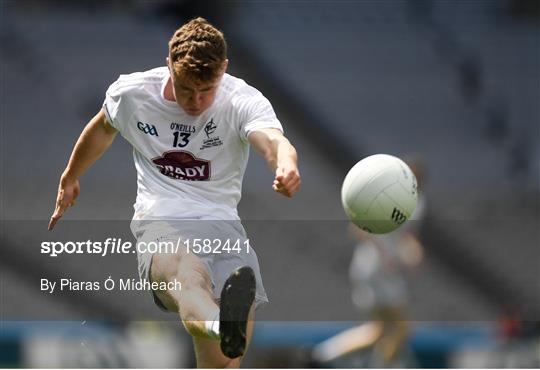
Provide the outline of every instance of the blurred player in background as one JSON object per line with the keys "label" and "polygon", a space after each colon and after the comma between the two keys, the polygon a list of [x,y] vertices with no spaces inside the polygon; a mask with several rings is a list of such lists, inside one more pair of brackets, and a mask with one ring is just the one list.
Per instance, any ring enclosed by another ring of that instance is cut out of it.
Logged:
{"label": "blurred player in background", "polygon": [[[351,231],[357,242],[350,268],[350,275],[352,286],[352,298],[355,305],[361,312],[370,314],[371,321],[345,331],[317,345],[312,352],[312,359],[315,364],[324,365],[340,360],[345,360],[348,355],[356,354],[363,350],[370,349],[372,354],[367,362],[368,367],[402,367],[407,366],[406,342],[409,331],[407,309],[409,298],[407,276],[423,259],[423,250],[419,234],[421,223],[425,210],[425,200],[423,193],[419,191],[417,206],[409,221],[393,232],[383,235],[368,234],[351,224]],[[419,189],[423,189],[424,181],[424,172],[421,160],[413,158],[404,159],[416,176]]]}
{"label": "blurred player in background", "polygon": [[[53,229],[68,207],[73,206],[80,191],[79,178],[109,147],[119,131],[133,146],[138,186],[132,230],[138,242],[187,240],[215,238],[232,243],[246,240],[245,232],[239,221],[237,209],[250,144],[263,156],[274,173],[273,190],[290,198],[299,190],[300,180],[295,149],[283,135],[281,125],[270,103],[259,91],[227,73],[227,46],[222,33],[202,18],[196,18],[179,28],[169,42],[169,54],[166,60],[167,66],[122,76],[108,88],[102,110],[86,125],[76,144],[66,169],[61,176],[55,210],[50,220],[49,229]],[[157,290],[153,292],[155,303],[166,310],[179,313],[181,320],[193,339],[198,367],[238,367],[248,345],[253,325],[254,306],[267,301],[255,252],[241,244],[243,250],[194,253],[182,248],[172,253],[138,253],[140,278],[156,282],[181,282],[181,289]],[[180,220],[199,220],[190,223]]]}

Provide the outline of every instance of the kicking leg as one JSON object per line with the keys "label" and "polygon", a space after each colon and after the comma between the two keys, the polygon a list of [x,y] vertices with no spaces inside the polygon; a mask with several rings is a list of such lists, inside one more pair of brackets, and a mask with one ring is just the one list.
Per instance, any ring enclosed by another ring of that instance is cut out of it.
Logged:
{"label": "kicking leg", "polygon": [[[152,260],[151,279],[158,282],[170,282],[176,280],[182,283],[182,290],[155,291],[156,295],[168,310],[178,312],[184,325],[193,338],[198,367],[238,367],[242,356],[247,348],[252,328],[252,308],[255,295],[255,277],[252,269],[248,267],[242,267],[235,270],[226,281],[221,296],[220,309],[213,299],[211,282],[207,269],[197,256],[186,254],[155,254]],[[207,328],[207,323],[211,324],[212,331]],[[219,320],[219,325],[215,320]]]}
{"label": "kicking leg", "polygon": [[151,280],[158,282],[167,282],[180,281],[182,286],[180,290],[154,291],[157,297],[169,311],[178,312],[186,329],[192,336],[212,339],[212,335],[206,327],[205,322],[214,319],[218,316],[219,308],[214,301],[210,277],[207,268],[195,254],[154,254],[151,266]]}

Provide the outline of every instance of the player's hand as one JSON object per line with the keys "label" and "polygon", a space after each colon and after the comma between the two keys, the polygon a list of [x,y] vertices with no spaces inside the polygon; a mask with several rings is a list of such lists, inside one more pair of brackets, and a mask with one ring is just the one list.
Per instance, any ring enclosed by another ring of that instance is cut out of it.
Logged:
{"label": "player's hand", "polygon": [[287,197],[291,197],[300,189],[301,181],[300,175],[296,164],[292,163],[286,163],[286,164],[278,166],[276,170],[276,175],[273,184],[273,190]]}
{"label": "player's hand", "polygon": [[78,180],[62,176],[59,186],[54,213],[52,215],[48,227],[48,231],[52,230],[57,222],[64,214],[68,207],[72,207],[75,203],[75,201],[80,192],[80,185]]}

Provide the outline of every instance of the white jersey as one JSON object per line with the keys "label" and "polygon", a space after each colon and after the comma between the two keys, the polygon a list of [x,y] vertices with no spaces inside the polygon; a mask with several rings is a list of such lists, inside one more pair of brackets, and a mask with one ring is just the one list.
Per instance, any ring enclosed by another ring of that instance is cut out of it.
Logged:
{"label": "white jersey", "polygon": [[107,119],[133,147],[133,153],[137,174],[138,189],[133,220],[178,219],[197,219],[238,220],[237,205],[241,196],[242,180],[248,160],[249,148],[247,137],[251,131],[261,128],[283,129],[269,101],[257,90],[239,79],[227,74],[223,76],[213,104],[199,116],[189,116],[173,101],[164,99],[164,90],[169,77],[167,66],[122,76],[108,88],[103,106]]}

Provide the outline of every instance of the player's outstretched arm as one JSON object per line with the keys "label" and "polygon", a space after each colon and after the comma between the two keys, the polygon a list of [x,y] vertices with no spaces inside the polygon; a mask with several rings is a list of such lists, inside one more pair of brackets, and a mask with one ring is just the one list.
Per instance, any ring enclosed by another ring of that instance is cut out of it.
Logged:
{"label": "player's outstretched arm", "polygon": [[68,164],[61,177],[57,196],[55,210],[51,217],[49,224],[48,229],[52,230],[57,222],[69,207],[73,206],[80,191],[79,178],[109,147],[112,143],[118,131],[109,124],[103,111],[100,111],[97,115],[93,117],[83,130],[75,145],[70,158]]}
{"label": "player's outstretched arm", "polygon": [[251,132],[248,137],[250,144],[264,157],[272,171],[275,171],[275,178],[273,184],[273,190],[287,197],[292,197],[300,188],[301,180],[297,164],[297,153],[295,149],[281,131],[271,128],[266,129],[261,129]]}

